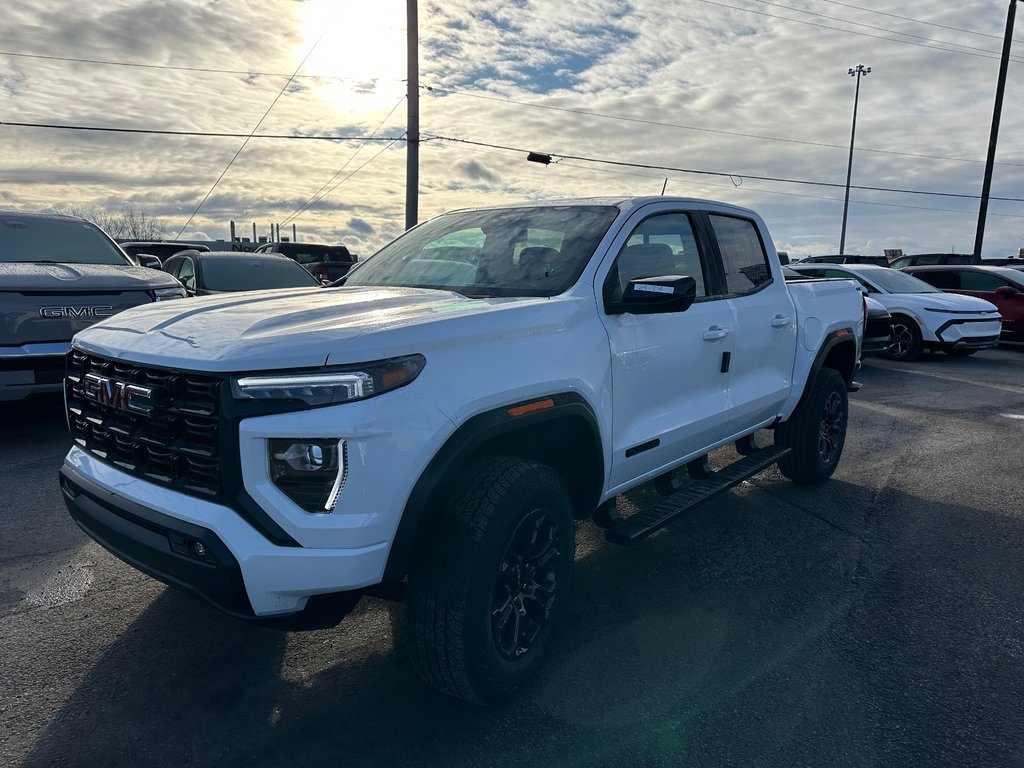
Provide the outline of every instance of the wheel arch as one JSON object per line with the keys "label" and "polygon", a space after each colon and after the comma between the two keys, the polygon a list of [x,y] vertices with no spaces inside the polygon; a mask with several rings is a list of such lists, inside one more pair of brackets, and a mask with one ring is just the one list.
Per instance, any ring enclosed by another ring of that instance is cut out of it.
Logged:
{"label": "wheel arch", "polygon": [[822,368],[832,368],[840,374],[847,385],[851,385],[858,366],[857,343],[853,328],[839,328],[826,335],[807,371],[804,381],[797,394],[793,394],[780,414],[780,421],[788,420],[803,401],[812,384]]}
{"label": "wheel arch", "polygon": [[484,412],[469,419],[448,439],[418,478],[409,497],[391,547],[383,578],[384,583],[396,583],[405,577],[420,545],[431,528],[431,522],[440,511],[440,503],[457,479],[462,468],[478,458],[489,455],[503,455],[535,460],[552,467],[564,480],[572,502],[574,516],[579,519],[589,516],[596,507],[602,491],[605,471],[604,454],[597,417],[588,403],[577,393],[560,393],[511,404]]}

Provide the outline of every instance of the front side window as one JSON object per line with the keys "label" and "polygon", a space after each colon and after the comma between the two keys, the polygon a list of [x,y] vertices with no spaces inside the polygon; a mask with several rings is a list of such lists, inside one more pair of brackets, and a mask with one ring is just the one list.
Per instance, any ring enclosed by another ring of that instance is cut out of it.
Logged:
{"label": "front side window", "polygon": [[718,242],[725,274],[726,290],[731,295],[750,293],[770,282],[772,278],[768,261],[760,236],[754,223],[750,220],[727,216],[711,214],[709,217]]}
{"label": "front side window", "polygon": [[408,232],[359,265],[344,280],[345,286],[402,286],[453,290],[464,295],[484,298],[510,296],[554,296],[567,290],[579,277],[608,228],[620,211],[615,206],[538,206],[457,212],[436,218]]}
{"label": "front side window", "polygon": [[914,273],[914,276],[933,286],[942,290],[957,290],[961,288],[961,273],[954,270],[931,270]]}
{"label": "front side window", "polygon": [[630,235],[617,256],[606,289],[609,299],[614,301],[619,299],[629,282],[634,279],[667,276],[689,276],[695,280],[697,299],[709,296],[703,261],[697,245],[690,217],[683,213],[668,213],[649,217],[640,223]]}
{"label": "front side window", "polygon": [[128,265],[129,261],[115,245],[94,225],[85,221],[72,219],[49,219],[40,217],[12,214],[0,216],[0,263],[25,262],[43,263]]}
{"label": "front side window", "polygon": [[188,290],[195,290],[195,274],[193,261],[189,258],[183,258],[180,264],[176,277]]}

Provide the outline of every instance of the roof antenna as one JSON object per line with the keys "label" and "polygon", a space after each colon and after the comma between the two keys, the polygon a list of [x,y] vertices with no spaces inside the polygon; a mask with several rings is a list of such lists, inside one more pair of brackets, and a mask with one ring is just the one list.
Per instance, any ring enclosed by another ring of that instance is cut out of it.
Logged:
{"label": "roof antenna", "polygon": [[668,177],[666,177],[661,191],[661,195],[665,195],[665,191],[666,191],[668,181]]}

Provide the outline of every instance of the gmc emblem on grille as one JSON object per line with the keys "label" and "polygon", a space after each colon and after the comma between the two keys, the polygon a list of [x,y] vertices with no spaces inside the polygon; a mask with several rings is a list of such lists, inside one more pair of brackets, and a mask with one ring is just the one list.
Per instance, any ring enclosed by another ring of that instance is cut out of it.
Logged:
{"label": "gmc emblem on grille", "polygon": [[112,306],[106,305],[97,305],[95,306],[80,306],[76,307],[68,306],[55,306],[43,307],[39,309],[39,314],[41,318],[48,319],[68,319],[91,318],[100,318],[112,316],[114,314]]}
{"label": "gmc emblem on grille", "polygon": [[152,407],[149,403],[153,390],[149,388],[114,380],[109,378],[90,373],[83,376],[82,393],[85,398],[102,405],[106,406],[128,413],[149,416],[152,412]]}

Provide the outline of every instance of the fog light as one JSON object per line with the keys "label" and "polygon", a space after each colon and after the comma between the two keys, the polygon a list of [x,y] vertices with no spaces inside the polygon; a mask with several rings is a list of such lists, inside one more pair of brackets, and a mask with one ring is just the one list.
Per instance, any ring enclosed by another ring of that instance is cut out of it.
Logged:
{"label": "fog light", "polygon": [[193,544],[193,549],[196,556],[203,559],[206,555],[206,548],[204,544],[200,541],[196,540]]}
{"label": "fog light", "polygon": [[271,480],[288,497],[307,512],[331,512],[335,507],[346,477],[345,442],[340,440],[291,438],[275,438],[268,440],[268,457]]}

